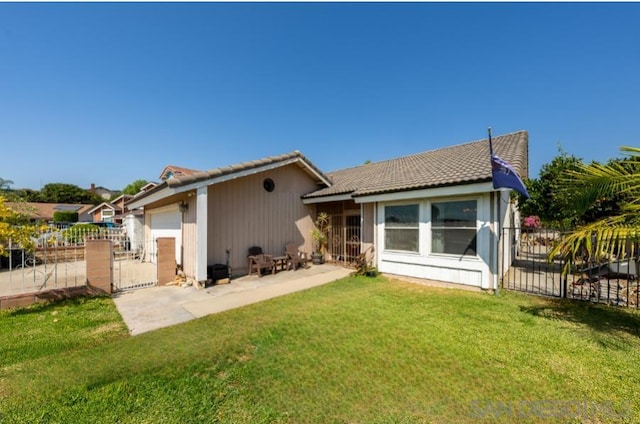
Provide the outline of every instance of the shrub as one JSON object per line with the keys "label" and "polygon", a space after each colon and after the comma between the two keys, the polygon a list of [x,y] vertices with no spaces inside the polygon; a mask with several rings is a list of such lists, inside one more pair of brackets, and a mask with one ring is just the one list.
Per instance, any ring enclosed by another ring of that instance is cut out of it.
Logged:
{"label": "shrub", "polygon": [[63,236],[65,241],[72,244],[82,244],[88,236],[92,236],[99,235],[100,231],[100,227],[94,224],[88,223],[84,224],[78,224],[74,225],[63,231]]}
{"label": "shrub", "polygon": [[56,211],[53,215],[53,220],[55,223],[64,222],[78,222],[79,216],[77,212],[71,211]]}

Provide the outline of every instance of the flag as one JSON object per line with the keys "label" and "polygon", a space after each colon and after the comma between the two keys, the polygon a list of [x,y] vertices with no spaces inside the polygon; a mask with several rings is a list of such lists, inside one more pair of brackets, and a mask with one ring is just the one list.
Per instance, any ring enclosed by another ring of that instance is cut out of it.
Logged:
{"label": "flag", "polygon": [[491,128],[488,129],[490,155],[491,161],[493,189],[504,188],[511,188],[523,194],[526,198],[530,198],[529,194],[522,180],[513,167],[508,163],[493,153],[493,149],[491,135]]}
{"label": "flag", "polygon": [[523,194],[526,198],[530,197],[528,192],[522,180],[510,164],[500,158],[496,155],[491,155],[492,177],[493,185],[494,189],[500,188],[502,187],[511,188]]}

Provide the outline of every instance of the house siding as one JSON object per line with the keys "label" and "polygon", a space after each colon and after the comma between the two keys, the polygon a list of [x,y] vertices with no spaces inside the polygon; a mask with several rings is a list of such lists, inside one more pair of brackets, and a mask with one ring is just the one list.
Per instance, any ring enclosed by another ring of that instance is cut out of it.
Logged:
{"label": "house siding", "polygon": [[[230,263],[233,275],[241,275],[247,273],[247,251],[252,246],[260,246],[266,254],[282,255],[286,243],[293,242],[303,250],[311,252],[312,246],[310,234],[313,225],[312,220],[313,207],[303,204],[301,196],[318,188],[315,181],[305,172],[296,165],[292,164],[279,168],[208,186],[208,208],[209,212],[207,257],[208,265],[226,262],[226,250],[230,252]],[[265,178],[271,178],[275,184],[275,189],[271,192],[267,192],[262,185]]]}
{"label": "house siding", "polygon": [[[376,238],[378,247],[377,258],[378,269],[382,272],[419,278],[436,280],[468,285],[489,289],[493,288],[493,283],[491,269],[495,254],[494,247],[495,241],[493,232],[491,198],[489,193],[458,197],[426,198],[408,199],[401,202],[379,202],[377,208]],[[432,201],[449,201],[464,199],[477,199],[477,237],[476,244],[478,252],[476,256],[462,256],[431,253],[431,227],[429,207]],[[419,240],[419,252],[386,251],[384,245],[385,235],[385,206],[403,203],[416,203],[420,205]]]}
{"label": "house siding", "polygon": [[196,210],[197,208],[195,196],[191,196],[183,201],[189,206],[183,214],[183,250],[184,254],[183,263],[183,269],[188,279],[196,279],[196,261],[197,239]]}

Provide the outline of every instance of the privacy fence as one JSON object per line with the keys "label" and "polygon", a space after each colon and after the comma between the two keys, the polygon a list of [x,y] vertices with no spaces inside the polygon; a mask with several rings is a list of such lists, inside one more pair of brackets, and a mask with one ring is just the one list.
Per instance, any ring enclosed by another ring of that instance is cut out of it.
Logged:
{"label": "privacy fence", "polygon": [[[175,271],[174,243],[165,243],[168,254],[163,254],[158,240],[147,240],[140,234],[129,234],[123,229],[100,228],[81,226],[72,226],[64,229],[51,227],[35,235],[28,246],[16,245],[10,239],[5,245],[8,254],[0,257],[0,307],[19,306],[43,299],[60,296],[65,297],[81,292],[91,291],[108,292],[152,286],[158,284],[158,269],[170,268]],[[164,276],[165,280],[174,277]]]}
{"label": "privacy fence", "polygon": [[611,256],[605,259],[598,259],[585,255],[584,259],[573,264],[566,275],[562,271],[565,265],[565,258],[559,257],[548,258],[553,245],[562,240],[566,233],[558,230],[539,228],[534,229],[504,228],[501,233],[500,256],[500,268],[506,271],[501,282],[504,289],[560,298],[566,298],[626,307],[640,308],[640,297],[639,274],[640,255]]}

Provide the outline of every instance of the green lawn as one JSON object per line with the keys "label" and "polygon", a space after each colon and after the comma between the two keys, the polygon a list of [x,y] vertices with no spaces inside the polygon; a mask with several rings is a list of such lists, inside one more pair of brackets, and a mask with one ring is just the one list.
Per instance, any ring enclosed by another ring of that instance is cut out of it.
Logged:
{"label": "green lawn", "polygon": [[639,312],[544,299],[501,292],[500,296],[429,287],[378,278],[358,277],[135,337],[129,336],[109,298],[83,299],[0,314],[0,422],[149,423],[217,422],[240,423],[271,422],[295,423],[328,422],[378,423],[451,422],[640,422],[640,316]]}

